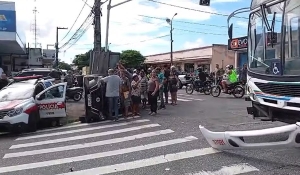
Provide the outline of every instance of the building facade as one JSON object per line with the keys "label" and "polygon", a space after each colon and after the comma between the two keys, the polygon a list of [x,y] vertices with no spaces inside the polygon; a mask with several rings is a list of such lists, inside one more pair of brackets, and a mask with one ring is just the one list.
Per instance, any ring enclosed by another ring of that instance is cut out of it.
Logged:
{"label": "building facade", "polygon": [[[209,46],[183,50],[173,52],[173,63],[180,71],[189,73],[193,72],[198,67],[202,67],[210,72],[214,70],[216,64],[219,64],[219,66],[224,68],[228,65],[232,65],[236,66],[237,58],[237,53],[234,51],[228,50],[228,45],[214,44],[211,46]],[[146,56],[145,64],[153,66],[153,67],[165,65],[170,65],[170,51],[169,53],[165,53]]]}

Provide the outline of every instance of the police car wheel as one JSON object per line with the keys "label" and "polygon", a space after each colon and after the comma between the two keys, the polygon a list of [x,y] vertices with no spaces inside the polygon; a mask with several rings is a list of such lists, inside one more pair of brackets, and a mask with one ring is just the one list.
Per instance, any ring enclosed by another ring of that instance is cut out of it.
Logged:
{"label": "police car wheel", "polygon": [[33,132],[37,131],[37,127],[39,120],[39,113],[37,112],[32,112],[29,116],[28,123],[27,128],[28,126],[27,131],[29,132]]}

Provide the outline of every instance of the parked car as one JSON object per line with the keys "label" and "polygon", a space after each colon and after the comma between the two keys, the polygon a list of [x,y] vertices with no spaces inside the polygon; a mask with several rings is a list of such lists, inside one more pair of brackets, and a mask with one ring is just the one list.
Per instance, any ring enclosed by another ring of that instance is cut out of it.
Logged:
{"label": "parked car", "polygon": [[41,79],[41,76],[30,76],[28,77],[21,77],[15,78],[13,82],[7,86],[3,88],[0,92],[0,131],[6,131],[19,133],[24,131],[33,132],[37,130],[39,122],[42,120],[49,120],[54,121],[59,124],[60,119],[66,117],[66,91],[67,83],[61,83],[49,86],[49,80]]}
{"label": "parked car", "polygon": [[61,80],[63,75],[63,73],[62,71],[50,68],[31,68],[29,69],[25,69],[20,72],[14,76],[17,77],[24,77],[40,75],[44,77],[51,77],[55,79],[56,80]]}
{"label": "parked car", "polygon": [[190,76],[187,74],[181,74],[178,76],[179,81],[179,85],[178,85],[180,90],[181,89],[182,89],[183,86],[186,86],[191,83],[191,76]]}

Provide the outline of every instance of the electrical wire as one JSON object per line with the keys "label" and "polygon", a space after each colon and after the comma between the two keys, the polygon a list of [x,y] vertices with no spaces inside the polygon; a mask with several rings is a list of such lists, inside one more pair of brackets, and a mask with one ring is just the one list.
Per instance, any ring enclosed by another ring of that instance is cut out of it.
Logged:
{"label": "electrical wire", "polygon": [[162,38],[164,38],[169,36],[171,35],[164,35],[160,36],[152,38],[145,40],[137,41],[139,42],[129,43],[117,45],[111,44],[114,46],[121,46],[134,44],[139,43],[145,42],[157,39]]}
{"label": "electrical wire", "polygon": [[84,28],[82,32],[72,44],[70,44],[70,46],[68,48],[63,51],[65,52],[66,51],[76,44],[80,39],[88,30],[92,25],[90,25],[94,22],[93,21],[92,19],[89,23],[89,25],[88,25]]}
{"label": "electrical wire", "polygon": [[[230,15],[220,13],[212,12],[211,12],[200,10],[190,8],[176,5],[172,4],[168,4],[168,3],[161,2],[154,0],[147,0],[155,3],[156,3],[165,5],[174,7],[183,9],[187,10],[200,12],[205,13],[216,15],[221,16],[227,17]],[[233,16],[236,18],[247,19],[248,21],[248,18],[247,17]]]}
{"label": "electrical wire", "polygon": [[61,49],[67,46],[71,41],[75,39],[76,40],[77,38],[75,37],[79,36],[80,32],[82,32],[82,28],[84,28],[84,25],[87,24],[88,20],[92,18],[93,15],[92,14],[94,13],[90,12],[86,19],[84,21],[81,25],[75,32],[70,39],[59,48],[60,49]]}
{"label": "electrical wire", "polygon": [[82,0],[85,4],[86,5],[91,8],[94,8],[92,6],[87,3],[87,0],[85,1],[86,0]]}
{"label": "electrical wire", "polygon": [[73,23],[71,27],[67,33],[61,40],[60,42],[64,40],[68,35],[71,31],[78,20],[78,19],[80,16],[87,3],[88,0],[84,0],[86,1],[82,0],[85,2],[79,13],[77,17]]}
{"label": "electrical wire", "polygon": [[[183,21],[177,20],[173,20],[173,22],[184,23],[188,24],[192,24],[206,26],[215,27],[224,28],[228,28],[228,26],[217,25],[209,24],[199,23],[193,22]],[[164,20],[165,22],[166,18],[164,18],[157,17],[142,15],[138,15],[138,16],[146,18],[155,19]],[[236,28],[241,28],[239,27],[233,27]]]}

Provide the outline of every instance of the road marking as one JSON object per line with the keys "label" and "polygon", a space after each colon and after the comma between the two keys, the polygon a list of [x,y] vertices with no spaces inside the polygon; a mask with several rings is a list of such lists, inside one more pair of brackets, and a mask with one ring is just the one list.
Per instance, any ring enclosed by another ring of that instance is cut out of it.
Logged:
{"label": "road marking", "polygon": [[[66,129],[79,127],[86,126],[90,126],[102,124],[108,123],[112,123],[112,121],[100,121],[102,122],[90,123],[82,123],[78,122],[68,125],[56,128],[45,129],[34,132],[36,133],[49,132],[54,131]],[[32,133],[24,133],[26,134],[21,134],[24,135],[32,135]],[[120,118],[120,122],[122,120],[124,120],[124,118]],[[138,118],[141,116],[137,116],[134,118]],[[129,119],[132,117],[127,118]]]}
{"label": "road marking", "polygon": [[[33,163],[17,165],[16,166],[0,167],[0,174],[3,173],[18,171],[31,169],[51,166],[64,164],[68,163],[77,162],[108,157],[125,154],[140,151],[163,147],[192,141],[197,140],[197,138],[193,136],[189,136],[189,137],[182,138],[165,141],[144,145],[128,148],[116,150],[105,152],[74,157],[59,159],[47,161]],[[195,150],[189,153],[190,152],[183,152],[178,155],[175,154],[170,156],[171,159],[177,158],[177,159],[182,157],[183,156],[187,158],[190,156],[195,158],[195,155],[201,156],[202,155],[217,153],[218,152],[211,148],[201,150]],[[167,161],[168,155],[166,155],[167,157],[163,155],[159,157],[159,160],[162,160]],[[96,173],[81,173],[81,175],[84,174],[96,174],[101,173],[102,170]],[[152,159],[151,161],[153,164],[156,160],[154,158],[154,162]],[[131,168],[129,164],[127,168]]]}
{"label": "road marking", "polygon": [[5,154],[3,158],[5,159],[7,158],[20,157],[36,155],[41,154],[51,153],[56,152],[73,150],[86,148],[99,146],[128,141],[144,138],[172,133],[175,132],[170,129],[166,129],[168,130],[163,130],[152,132],[145,133],[126,137],[112,139],[108,140],[104,140],[100,141],[87,143],[81,144],[70,145],[66,146],[50,148],[36,150],[20,152],[11,153]]}
{"label": "road marking", "polygon": [[14,145],[9,148],[10,149],[14,149],[28,147],[43,145],[56,143],[67,142],[67,141],[80,140],[88,138],[92,138],[97,137],[110,135],[127,132],[132,131],[140,130],[142,129],[156,127],[161,126],[158,124],[148,124],[150,125],[145,125],[134,127],[117,130],[110,131],[98,133],[83,135],[71,137],[56,139],[43,141],[37,142],[27,143]]}
{"label": "road marking", "polygon": [[[177,98],[177,101],[181,101],[186,102],[192,101],[193,100],[189,100]],[[169,97],[169,100],[171,100],[171,97]]]}
{"label": "road marking", "polygon": [[223,166],[220,170],[216,171],[203,171],[198,173],[192,174],[188,174],[191,175],[237,175],[251,172],[260,171],[257,168],[246,163],[240,163],[242,164],[237,164],[229,166]]}
{"label": "road marking", "polygon": [[79,133],[87,131],[91,131],[101,129],[116,127],[121,126],[125,126],[130,124],[146,122],[147,122],[151,121],[147,119],[143,120],[138,120],[130,122],[114,124],[108,125],[104,125],[96,127],[92,127],[80,129],[73,130],[69,131],[65,131],[53,133],[37,135],[22,137],[15,139],[18,140],[25,140],[38,138],[47,137],[62,135],[68,134]]}
{"label": "road marking", "polygon": [[188,98],[184,97],[185,99],[190,100],[200,101],[204,101],[204,99],[191,98]]}
{"label": "road marking", "polygon": [[203,156],[211,154],[218,153],[218,151],[217,151],[212,148],[206,148],[202,149],[197,149],[189,151],[182,152],[164,155],[162,155],[155,157],[129,162],[119,164],[111,165],[95,168],[84,170],[79,171],[60,174],[58,175],[84,175],[82,174],[96,175],[94,174],[100,175],[113,173],[125,171],[130,170],[157,165],[175,161],[190,158]]}

